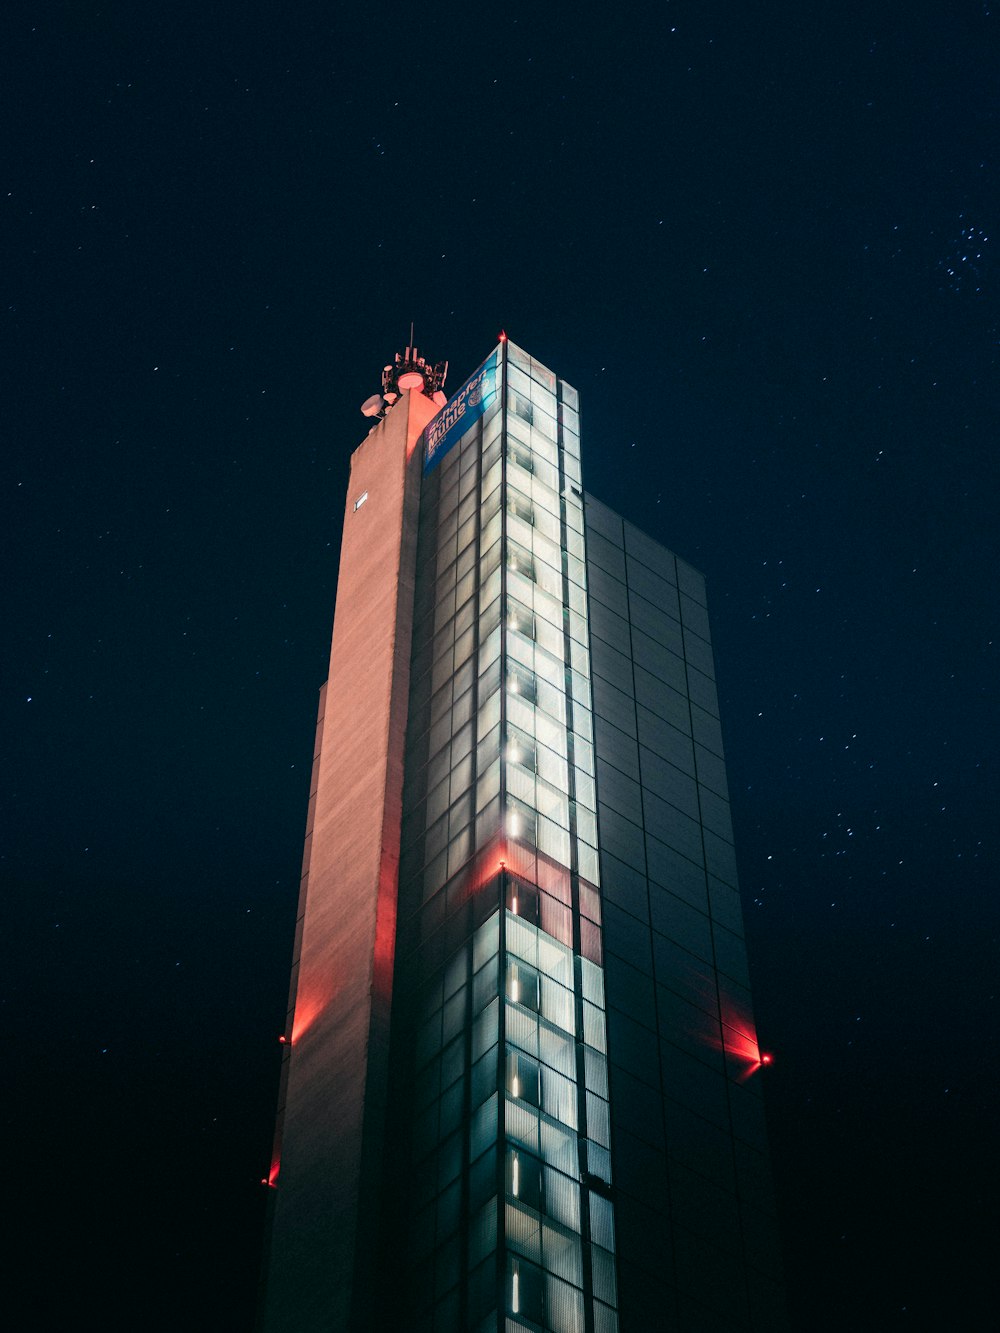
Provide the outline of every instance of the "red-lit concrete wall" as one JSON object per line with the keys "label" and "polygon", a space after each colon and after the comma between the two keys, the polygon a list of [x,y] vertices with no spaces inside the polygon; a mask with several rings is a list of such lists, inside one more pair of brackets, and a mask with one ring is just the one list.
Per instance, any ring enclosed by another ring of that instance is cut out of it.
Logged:
{"label": "red-lit concrete wall", "polygon": [[266,1333],[324,1333],[368,1327],[369,1263],[374,1247],[382,1149],[395,932],[403,766],[413,606],[413,584],[421,458],[416,440],[437,409],[424,395],[405,393],[353,455],[346,508],[329,678],[325,691],[293,974],[294,1010],[280,1122],[280,1160],[275,1167],[276,1192],[263,1322]]}

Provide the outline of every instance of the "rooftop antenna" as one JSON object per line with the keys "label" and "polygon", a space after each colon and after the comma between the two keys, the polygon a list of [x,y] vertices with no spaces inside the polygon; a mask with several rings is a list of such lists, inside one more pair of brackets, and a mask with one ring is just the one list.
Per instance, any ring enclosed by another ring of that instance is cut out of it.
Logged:
{"label": "rooftop antenna", "polygon": [[382,377],[382,393],[370,396],[362,405],[361,410],[364,415],[381,419],[385,413],[399,398],[401,393],[409,391],[424,393],[439,408],[448,401],[443,389],[448,369],[448,361],[431,364],[419,355],[418,348],[414,344],[414,321],[410,322],[410,340],[404,353],[396,353],[393,362],[383,368]]}

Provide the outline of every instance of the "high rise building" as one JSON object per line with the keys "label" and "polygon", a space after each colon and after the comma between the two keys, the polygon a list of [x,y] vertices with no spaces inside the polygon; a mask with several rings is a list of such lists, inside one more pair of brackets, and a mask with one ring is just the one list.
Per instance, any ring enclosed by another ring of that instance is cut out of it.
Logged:
{"label": "high rise building", "polygon": [[273,1217],[261,1317],[265,1333],[377,1330],[588,1333],[780,1329],[785,1326],[761,1094],[703,577],[582,490],[578,396],[574,388],[504,339],[445,407],[440,374],[409,349],[383,376],[383,394],[365,405],[380,418],[351,459],[329,679],[321,695],[272,1180]]}

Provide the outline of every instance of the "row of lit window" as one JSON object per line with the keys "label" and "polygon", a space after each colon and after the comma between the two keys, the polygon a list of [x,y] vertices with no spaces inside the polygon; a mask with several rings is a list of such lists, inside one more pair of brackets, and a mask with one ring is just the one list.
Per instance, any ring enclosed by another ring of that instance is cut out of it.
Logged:
{"label": "row of lit window", "polygon": [[425,637],[430,627],[426,626],[422,629],[413,665],[413,680],[418,692],[429,669],[432,673],[430,680],[430,692],[434,693],[451,679],[460,665],[469,658],[474,641],[473,629],[479,605],[485,609],[479,627],[480,642],[500,623],[501,605],[499,598],[501,587],[501,575],[499,567],[499,542],[495,549],[497,558],[485,580],[478,585],[479,597],[477,602],[475,579],[471,580],[472,594],[459,605],[455,617],[445,625],[428,641]]}
{"label": "row of lit window", "polygon": [[[441,699],[441,716],[431,720],[429,782],[437,777],[428,793],[427,811],[428,841],[427,860],[436,855],[444,841],[472,819],[470,802],[451,812],[447,826],[437,824],[449,803],[468,792],[472,776],[471,747],[464,744],[465,730],[472,720],[472,688],[468,688],[446,711]],[[542,674],[516,661],[508,661],[507,678],[508,706],[530,728],[519,728],[522,738],[532,744],[540,731],[544,750],[550,750],[562,767],[566,756],[551,747],[565,742],[565,699],[563,691]],[[509,784],[519,800],[534,805],[538,813],[569,829],[568,793],[546,779],[532,775],[526,763],[520,773],[515,748]],[[500,637],[498,624],[480,651],[480,665],[489,662],[479,680],[480,734],[500,718],[492,698],[499,686]],[[576,697],[575,728],[581,733],[575,746],[585,766],[592,763],[587,682],[568,669],[567,676]],[[583,772],[577,793],[578,830],[588,843],[596,846],[596,819],[593,810],[593,784]],[[500,790],[499,755],[491,767],[486,755],[480,766],[480,790],[476,808],[482,810]],[[543,651],[521,636],[511,635],[509,651],[530,657],[536,666]],[[408,841],[419,832],[416,809],[404,838]],[[459,657],[466,654],[456,649],[456,664],[463,679],[469,675]],[[536,745],[524,753],[525,760],[538,762]]]}
{"label": "row of lit window", "polygon": [[[583,1032],[576,1035],[588,1046],[602,1055],[606,1054],[606,1040],[604,1032],[604,993],[603,970],[585,957],[574,957],[572,949],[551,938],[520,916],[516,902],[505,918],[505,931],[507,955],[560,985],[573,989],[575,972],[579,968],[583,1013]],[[600,1087],[600,1079],[595,1074],[595,1086]]]}
{"label": "row of lit window", "polygon": [[[576,1285],[582,1285],[579,1238],[580,1226],[580,1193],[576,1184],[514,1148],[508,1148],[506,1185],[508,1196],[505,1219],[508,1247]],[[602,1195],[591,1192],[586,1202],[591,1237],[608,1255],[614,1254],[615,1245],[612,1206]],[[600,1293],[604,1299],[614,1301],[615,1293],[612,1285]],[[546,1218],[541,1225],[530,1209]],[[538,1204],[529,1196],[537,1189]],[[553,1248],[546,1255],[546,1244]]]}
{"label": "row of lit window", "polygon": [[[508,390],[508,405],[507,429],[510,446],[529,445],[537,460],[545,460],[543,467],[547,469],[557,462],[551,455],[559,434],[556,420],[514,390]],[[561,433],[560,463],[567,482],[580,487],[581,473],[579,457],[579,438],[575,431],[564,427]],[[514,453],[509,452],[508,456],[519,462]]]}
{"label": "row of lit window", "polygon": [[[435,645],[440,654],[435,673],[444,677],[440,687],[446,689],[452,677],[471,656],[473,640],[472,626],[473,606],[470,598],[459,614],[437,637]],[[528,583],[532,603],[550,614],[542,618],[546,628],[555,620],[556,607],[561,613],[561,604],[553,597],[547,597],[512,568],[510,578],[522,594],[529,591],[522,586]],[[513,597],[509,603],[508,614],[512,627],[538,632],[534,606],[531,612]],[[544,682],[543,693],[548,692],[548,711],[560,721],[564,721],[564,710],[556,696],[560,691]],[[493,640],[488,637],[480,651],[480,669],[490,662],[499,647],[499,635]],[[490,607],[485,615],[479,633],[488,632],[489,624],[499,620],[499,608]],[[589,692],[581,681],[573,692],[577,704],[589,706]],[[546,675],[554,675],[561,662],[553,655],[542,657]],[[491,568],[492,560],[488,558],[483,565],[488,580],[495,570]],[[587,657],[581,651],[576,665],[587,669]],[[556,648],[557,640],[555,633],[546,633],[552,648]],[[441,741],[444,741],[445,718],[441,716]],[[580,716],[581,729],[589,729],[585,718]],[[431,750],[438,748],[432,738]],[[452,645],[452,632],[456,635]]]}
{"label": "row of lit window", "polygon": [[[588,715],[591,710],[591,698],[589,680],[589,655],[581,648],[578,664],[585,669],[580,671],[575,666],[564,666],[561,657],[551,654],[534,639],[517,632],[511,624],[510,605],[508,602],[508,624],[512,631],[507,635],[509,688],[517,689],[510,682],[511,671],[515,671],[525,678],[523,697],[528,697],[529,679],[534,680],[536,693],[543,686],[556,689],[570,698],[576,709],[582,708]],[[573,725],[586,739],[593,740],[590,720],[584,719],[579,726]],[[558,713],[545,709],[553,716],[559,716],[562,710]]]}
{"label": "row of lit window", "polygon": [[[516,594],[544,607],[547,600],[552,609],[541,623],[554,621],[556,606],[562,614],[561,598],[544,598],[544,592],[522,573],[510,569],[508,577],[513,615],[508,614],[507,716],[527,735],[534,737],[539,725],[552,727],[552,744],[569,752],[566,699],[573,699],[573,752],[592,762],[592,729],[587,654],[581,645],[579,662],[584,672],[564,667],[562,682],[557,683],[559,661],[532,638],[519,631],[526,626],[528,610]],[[530,778],[511,765],[508,770],[508,833],[527,842],[535,841],[544,850],[569,865],[569,833],[560,831],[547,841],[548,821],[553,819],[565,829],[570,830],[570,802],[553,804],[548,789],[535,782],[533,792],[529,786]],[[597,883],[596,816],[592,782],[583,781],[579,804],[573,805],[575,830],[580,841],[579,872]],[[537,633],[537,619],[530,623]]]}
{"label": "row of lit window", "polygon": [[[509,1097],[535,1108],[575,1130],[580,1128],[578,1091],[573,1074],[565,1074],[543,1061],[542,1056],[573,1068],[575,1064],[575,1042],[571,1039],[561,1038],[538,1020],[520,1012],[508,1005],[508,1037],[511,1047],[508,1051],[506,1089]],[[587,1089],[585,1095],[587,1138],[604,1149],[610,1149],[608,1103],[598,1093]],[[537,1058],[514,1046],[515,1041],[538,1051]],[[595,1077],[604,1053],[596,1053]]]}
{"label": "row of lit window", "polygon": [[[477,808],[481,812],[499,791],[501,757],[507,765],[508,789],[514,796],[569,829],[569,770],[567,755],[550,747],[566,742],[566,730],[525,703],[524,695],[508,696],[507,739],[501,753],[501,729],[498,721],[476,746]],[[471,788],[473,766],[472,753],[463,743],[471,733],[466,731],[467,713],[471,706],[471,692],[467,690],[448,715],[454,719],[456,740],[461,736],[462,744],[446,743],[428,762],[425,770],[426,802],[416,800],[425,785],[414,778],[408,781],[408,805],[402,843],[404,849],[428,830]],[[593,778],[585,766],[593,761],[591,749],[575,746],[584,751],[574,770],[577,828],[596,847],[596,797]],[[489,667],[479,683],[487,706],[499,682],[499,660]],[[521,730],[512,718],[527,722],[531,730]],[[481,721],[489,720],[484,709]],[[461,822],[452,821],[454,830]]]}
{"label": "row of lit window", "polygon": [[[595,1002],[603,1002],[603,978],[599,968],[578,959],[582,984],[590,995],[582,998],[584,1032],[576,1034],[573,953],[517,917],[506,916],[509,957],[506,979],[508,1044],[504,1065],[507,1096],[575,1130],[578,1124],[575,1045],[579,1036],[590,1050],[586,1052],[586,1101],[589,1138],[606,1149],[608,1144],[603,1012]],[[438,1001],[417,1029],[415,1044],[415,1156],[418,1160],[459,1128],[463,1114],[466,1061],[463,1033],[472,1018],[471,1106],[475,1109],[490,1098],[497,1083],[497,956],[488,957],[471,978],[444,997],[442,980],[423,999]],[[479,935],[484,942],[495,938],[493,924]]]}
{"label": "row of lit window", "polygon": [[[480,491],[479,469],[471,464],[464,472],[441,477],[438,486],[434,486],[434,479],[424,484],[427,488],[422,498],[418,545],[418,558],[421,569],[428,559],[434,559],[444,544],[456,536],[459,529],[480,506],[481,498],[486,493]],[[488,451],[490,465],[500,457],[500,440],[495,438]],[[469,464],[475,463],[479,457],[479,443],[474,441],[474,451],[469,454]]]}
{"label": "row of lit window", "polygon": [[[506,1102],[507,1137],[511,1140],[505,1148],[504,1176],[507,1199],[505,1223],[508,1250],[578,1287],[583,1282],[578,1235],[580,1227],[579,1159],[575,1136],[566,1126],[549,1120],[522,1103]],[[459,1278],[451,1241],[462,1227],[461,1134],[455,1129],[437,1153],[415,1168],[416,1206],[410,1230],[410,1253],[419,1264],[435,1263],[442,1281],[434,1282],[438,1292]],[[495,1186],[496,1100],[492,1097],[473,1114],[472,1138],[477,1149],[485,1149],[470,1165],[465,1209],[473,1215],[469,1229],[468,1268],[473,1269],[495,1249],[497,1241],[497,1199],[490,1196]],[[591,1251],[594,1294],[611,1305],[615,1302],[613,1213],[609,1201],[591,1191],[587,1197],[591,1236],[596,1248]],[[595,1145],[588,1144],[588,1162],[592,1162]],[[482,1132],[485,1125],[490,1142],[484,1146]],[[529,1314],[527,1305],[519,1312]]]}
{"label": "row of lit window", "polygon": [[[538,927],[543,933],[572,950],[574,946],[569,875],[567,871],[565,877],[551,875],[547,889],[540,888],[537,884],[508,875],[506,894],[506,907],[513,915],[529,925]],[[595,951],[587,942],[593,938],[600,939],[601,913],[599,892],[581,879],[577,885],[582,957],[596,964],[595,975],[601,976],[599,950]],[[535,874],[551,872],[552,867],[545,861],[539,862],[536,853],[531,853]],[[593,1003],[603,1007],[603,989],[599,987]],[[523,848],[508,848],[510,856],[524,856]],[[585,973],[585,993],[590,999],[593,987],[588,987]]]}
{"label": "row of lit window", "polygon": [[535,407],[530,398],[523,395],[513,388],[508,387],[506,397],[508,409],[508,429],[513,418],[518,418],[552,440],[556,440],[558,427],[556,418],[541,407]]}
{"label": "row of lit window", "polygon": [[[524,576],[508,565],[508,591],[513,594],[516,600],[536,613],[545,615],[556,622],[563,616],[563,608],[566,604],[563,600],[563,589],[557,595],[549,594],[532,579]],[[586,621],[588,612],[585,585],[569,582],[565,590],[568,595],[568,607],[571,613],[575,613]],[[555,614],[558,607],[558,618]]]}
{"label": "row of lit window", "polygon": [[[577,390],[565,381],[557,381],[555,374],[514,344],[508,343],[507,370],[510,381],[515,387],[524,393],[524,384],[527,377],[551,395],[555,395],[558,386],[561,411],[571,412],[576,419],[579,409],[579,396]],[[515,374],[521,377],[515,381]],[[527,396],[531,396],[530,389]]]}
{"label": "row of lit window", "polygon": [[511,410],[507,417],[508,458],[526,471],[541,475],[553,489],[558,489],[558,472],[560,464],[567,484],[581,486],[578,438],[564,431],[562,438],[562,448],[557,450],[556,423],[514,395]]}
{"label": "row of lit window", "polygon": [[[525,705],[531,706],[531,724],[521,728],[531,736],[541,714],[563,730],[567,725],[566,697],[573,700],[573,743],[579,738],[581,752],[586,754],[593,741],[589,685],[589,657],[582,644],[571,668],[564,668],[563,681],[556,683],[559,659],[539,642],[538,623],[550,626],[557,632],[574,611],[586,621],[585,567],[581,559],[574,562],[578,581],[568,580],[569,607],[565,605],[562,566],[571,566],[573,559],[531,526],[516,512],[508,518],[508,596],[511,606],[506,610],[508,669],[508,713],[514,721],[527,722]],[[597,878],[596,827],[592,784],[581,783],[583,801],[554,808],[548,789],[535,782],[534,793],[513,765],[508,770],[507,832],[528,842],[543,843],[552,816],[568,830],[571,807],[578,838],[578,858],[580,873]],[[582,525],[582,507],[563,496],[559,507],[567,528],[574,517]],[[531,452],[518,440],[513,440],[513,460],[531,470]],[[562,843],[555,855],[569,863],[568,833],[560,830],[554,840]],[[510,417],[507,428],[513,435],[518,429]],[[568,735],[565,750],[572,753]],[[559,561],[558,571],[549,561]]]}
{"label": "row of lit window", "polygon": [[[428,638],[431,625],[424,619],[415,626],[414,682],[419,683],[430,662],[434,669],[433,690],[446,685],[456,665],[455,648],[460,649],[458,663],[466,661],[473,641],[467,637],[475,624],[477,589],[479,593],[479,605],[487,608],[483,615],[493,617],[479,626],[481,640],[500,620],[500,609],[496,599],[500,589],[500,551],[498,542],[480,558],[478,572],[472,559],[455,587],[444,587],[433,611],[433,639]],[[564,659],[563,626],[569,627],[572,666],[584,675],[588,675],[586,597],[583,585],[569,584],[570,608],[564,609],[561,582],[550,592],[535,578],[532,563],[524,561],[523,549],[509,543],[507,563],[508,597],[506,617],[509,627],[539,641],[558,663]]]}
{"label": "row of lit window", "polygon": [[[580,1157],[577,1145],[575,1088],[571,1080],[527,1058],[519,1051],[509,1049],[505,1060],[507,1091],[506,1113],[508,1145],[506,1166],[507,1194],[566,1227],[579,1230],[579,1185]],[[463,1155],[461,1129],[465,1090],[463,1080],[457,1080],[424,1110],[417,1110],[412,1122],[414,1157],[411,1197],[419,1233],[418,1248],[426,1251],[458,1229]],[[472,1145],[477,1155],[469,1168],[468,1210],[473,1212],[494,1187],[492,1147],[499,1129],[496,1120],[497,1047],[493,1047],[474,1063],[471,1071]],[[610,1250],[614,1245],[610,1206],[604,1199],[592,1207],[604,1219],[599,1235],[592,1226],[592,1235]],[[595,1162],[600,1148],[595,1131],[597,1097],[588,1094],[588,1162]],[[484,1126],[491,1137],[484,1144],[481,1132]],[[418,1082],[428,1077],[425,1071],[417,1073]]]}
{"label": "row of lit window", "polygon": [[[508,512],[507,532],[510,546],[519,552],[519,559],[539,569],[536,578],[547,591],[560,595],[563,575],[585,589],[587,582],[585,563],[582,555],[583,539],[574,533],[579,554],[573,552],[570,544],[564,548],[559,542],[544,534],[539,527],[528,523],[519,515]],[[553,587],[553,572],[556,577]]]}
{"label": "row of lit window", "polygon": [[[505,1329],[543,1330],[547,1333],[583,1333],[585,1326],[582,1281],[582,1248],[579,1240],[550,1223],[540,1223],[528,1212],[508,1202],[504,1219],[509,1239],[505,1271]],[[459,1326],[460,1308],[461,1249],[456,1234],[440,1243],[434,1251],[416,1255],[412,1249],[408,1276],[412,1295],[411,1308],[426,1319],[413,1325],[423,1333],[451,1333]],[[475,1321],[475,1333],[496,1333],[495,1255],[497,1240],[497,1200],[493,1198],[472,1221],[467,1262],[466,1314]],[[617,1333],[616,1278],[613,1253],[595,1244],[588,1247],[595,1298],[591,1307],[595,1333]]]}
{"label": "row of lit window", "polygon": [[[517,368],[554,394],[558,382],[554,373],[514,343],[508,341],[506,345],[507,354],[508,372]],[[563,393],[569,395],[574,406],[578,405],[577,391],[563,381]]]}
{"label": "row of lit window", "polygon": [[[549,714],[564,725],[566,719],[565,698],[567,694],[578,705],[590,712],[589,663],[581,645],[580,664],[585,668],[582,672],[563,664],[562,656],[551,653],[534,638],[521,632],[521,627],[534,628],[537,622],[527,620],[528,612],[512,599],[508,599],[507,613],[508,689]],[[581,729],[587,740],[592,739],[591,727],[585,721]]]}
{"label": "row of lit window", "polygon": [[[508,629],[538,643],[553,662],[553,669],[557,671],[566,659],[566,639],[565,628],[569,628],[569,664],[583,676],[590,677],[590,660],[588,646],[589,636],[585,619],[564,608],[559,600],[537,594],[531,599],[539,605],[538,612],[529,605],[523,605],[508,588],[506,603],[505,620]],[[514,576],[508,581],[516,581],[520,591],[520,581]]]}
{"label": "row of lit window", "polygon": [[[473,818],[472,804],[468,794],[472,779],[471,744],[473,690],[469,688],[430,725],[428,778],[437,780],[430,787],[423,815],[419,805],[411,806],[404,835],[404,850],[421,834],[421,826],[426,820],[427,834],[423,858],[426,863],[439,856],[448,840],[456,840]],[[529,698],[533,703],[531,718],[533,733],[540,720],[547,741],[564,742],[564,698],[559,689],[513,662],[507,671],[507,696],[516,696],[519,705]],[[480,664],[478,733],[489,736],[499,722],[500,650],[500,628],[498,622],[479,651]],[[484,754],[478,766],[480,773],[476,807],[481,814],[500,791],[499,761],[492,763]],[[544,784],[538,790],[539,797],[551,796],[548,806],[542,799],[542,810],[555,815],[556,821],[569,828],[565,794]],[[446,864],[435,867],[434,874],[450,875],[461,863],[461,857],[471,851],[471,839],[465,838],[451,850]],[[499,619],[499,604],[484,617],[485,626]],[[457,673],[467,678],[464,664],[456,648]],[[591,843],[596,842],[596,829],[587,824]],[[545,732],[546,715],[551,726]],[[431,893],[440,885],[428,885]],[[566,755],[556,756],[564,764]],[[487,825],[487,835],[495,831]],[[552,850],[567,854],[563,848]],[[412,864],[404,873],[412,873]]]}
{"label": "row of lit window", "polygon": [[[529,486],[545,490],[551,495],[558,496],[560,491],[557,447],[554,440],[549,442],[537,438],[537,432],[523,431],[524,439],[519,438],[516,428],[512,431],[508,428],[506,455],[510,466],[508,470],[520,490]],[[550,450],[551,458],[544,456]]]}
{"label": "row of lit window", "polygon": [[[582,1290],[541,1267],[516,1254],[510,1254],[507,1268],[507,1292],[508,1310],[507,1330],[544,1330],[548,1333],[585,1333],[584,1297]],[[595,1298],[593,1305],[594,1333],[618,1333],[618,1317],[613,1307]],[[608,1269],[607,1288],[614,1290],[613,1259]]]}
{"label": "row of lit window", "polygon": [[[493,409],[480,433],[475,428],[455,450],[462,453],[462,472],[455,467],[454,478],[445,473],[441,480],[441,490],[431,518],[438,553],[444,552],[446,561],[453,553],[450,543],[454,537],[459,550],[471,532],[466,526],[473,517],[475,502],[475,474],[471,465],[481,441],[483,460],[483,522],[489,519],[485,503],[500,482],[499,445],[500,418]],[[508,454],[527,477],[522,479],[523,488],[556,496],[560,490],[553,428],[542,433],[529,431],[515,412],[508,420]],[[569,480],[579,484],[579,471],[574,459],[564,448],[564,469]],[[570,521],[571,529],[582,532],[582,514],[576,522]],[[463,540],[458,540],[460,528]]]}
{"label": "row of lit window", "polygon": [[[596,848],[571,830],[541,814],[530,805],[508,792],[506,800],[505,831],[510,838],[534,848],[545,857],[568,868],[572,865],[571,853],[575,848],[578,873],[593,883],[599,883],[599,863]],[[584,812],[571,806],[569,812],[574,813],[582,824]]]}
{"label": "row of lit window", "polygon": [[544,380],[534,378],[527,372],[516,364],[509,364],[508,369],[508,386],[554,418],[556,414],[556,385],[554,375],[548,372]]}
{"label": "row of lit window", "polygon": [[582,555],[583,539],[583,521],[582,510],[578,506],[578,498],[570,491],[568,496],[554,485],[546,485],[536,474],[531,462],[532,454],[527,447],[515,441],[516,449],[512,460],[516,465],[509,468],[507,477],[508,493],[520,497],[517,502],[521,509],[520,517],[524,518],[523,503],[527,502],[531,504],[536,522],[547,524],[548,519],[538,519],[540,514],[561,518],[565,507],[567,541],[574,554]]}
{"label": "row of lit window", "polygon": [[508,461],[507,476],[519,490],[531,493],[545,508],[551,508],[558,502],[563,489],[560,483],[559,466],[560,452],[556,441],[548,439],[513,418],[514,428],[507,431],[506,456]]}
{"label": "row of lit window", "polygon": [[[433,1259],[413,1264],[409,1274],[411,1297],[410,1305],[413,1333],[454,1333],[464,1317],[477,1322],[460,1325],[479,1333],[497,1333],[495,1245],[468,1275],[464,1309],[459,1277],[459,1247],[456,1239],[442,1246]],[[504,1325],[506,1333],[585,1333],[584,1300],[581,1290],[518,1255],[511,1255],[506,1266]],[[614,1308],[596,1297],[591,1304],[593,1333],[619,1333],[618,1318]],[[614,1291],[613,1257],[591,1246],[593,1275],[609,1273],[603,1287]]]}
{"label": "row of lit window", "polygon": [[[584,535],[575,522],[568,521],[563,525],[564,509],[566,520],[578,518],[580,513],[574,505],[567,504],[564,496],[543,488],[532,480],[512,471],[508,478],[508,508],[513,517],[530,526],[530,531],[539,533],[555,543],[560,550],[565,547],[571,554],[582,559],[585,554]],[[528,483],[523,489],[519,483]]]}
{"label": "row of lit window", "polygon": [[[437,577],[435,592],[435,630],[439,633],[445,629],[459,607],[463,607],[474,594],[477,586],[481,588],[499,563],[499,555],[492,549],[500,532],[499,489],[496,498],[496,511],[486,518],[480,548],[482,552],[477,570],[475,560],[476,515],[472,513],[462,526],[460,538],[456,533],[456,556],[449,555],[448,567]],[[550,541],[547,546],[523,516],[530,502],[522,496],[518,502],[522,516],[513,515],[509,521],[523,539],[519,542],[512,538],[507,549],[507,565],[515,572],[519,571],[532,582],[539,582],[555,603],[562,603],[562,558],[560,548]],[[567,554],[571,583],[582,590],[585,577],[582,561],[578,557]],[[586,605],[582,591],[580,595],[571,595],[571,605],[580,617],[579,633],[585,633]],[[440,641],[443,647],[448,641],[445,633]]]}
{"label": "row of lit window", "polygon": [[[530,1112],[511,1125],[512,1135],[504,1148],[505,1194],[523,1208],[530,1208],[568,1230],[579,1233],[581,1194],[579,1182],[580,1159],[575,1135],[565,1125],[534,1115],[532,1130],[523,1121],[533,1119]],[[443,1140],[436,1150],[416,1160],[412,1169],[411,1206],[419,1234],[412,1249],[425,1254],[458,1228],[458,1200],[463,1158],[462,1134],[459,1129]],[[495,1205],[496,1176],[496,1146],[493,1142],[468,1166],[467,1213],[476,1214],[485,1203]],[[600,1194],[591,1194],[601,1201],[590,1206],[592,1237],[604,1248],[614,1250],[613,1216],[610,1204]],[[537,1150],[531,1151],[522,1140],[529,1138]],[[473,1245],[470,1266],[479,1261]],[[514,1103],[507,1102],[508,1113],[514,1112]]]}

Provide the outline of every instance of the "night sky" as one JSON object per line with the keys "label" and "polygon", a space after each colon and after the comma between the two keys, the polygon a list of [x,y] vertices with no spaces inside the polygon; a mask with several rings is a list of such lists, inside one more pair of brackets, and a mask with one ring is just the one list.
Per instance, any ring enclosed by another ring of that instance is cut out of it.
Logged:
{"label": "night sky", "polygon": [[707,573],[759,1035],[774,1057],[766,1092],[794,1325],[801,1330],[987,1329],[995,1313],[997,876],[996,679],[998,257],[997,24],[992,0],[901,4],[682,3],[597,6],[440,5],[16,3],[6,9],[2,101],[4,626],[2,836],[6,1170],[5,1321],[17,1329],[250,1330],[255,1291],[318,688],[326,675],[348,457],[368,428],[358,409],[414,322],[421,352],[450,362],[453,391],[491,350],[501,329],[580,389],[586,488]]}

